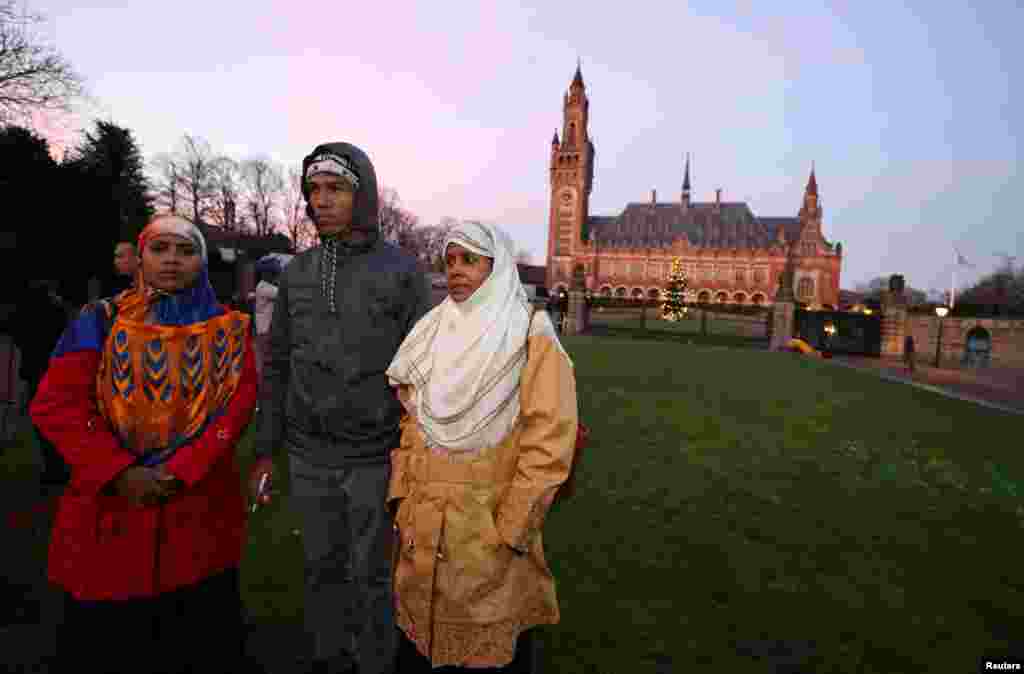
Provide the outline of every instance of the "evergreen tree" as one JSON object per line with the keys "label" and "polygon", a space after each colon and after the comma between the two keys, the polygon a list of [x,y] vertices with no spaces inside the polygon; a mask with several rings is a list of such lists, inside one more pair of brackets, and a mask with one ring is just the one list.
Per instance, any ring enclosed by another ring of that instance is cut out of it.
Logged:
{"label": "evergreen tree", "polygon": [[[142,156],[131,131],[110,122],[98,121],[94,131],[85,134],[85,139],[65,164],[81,187],[88,184],[95,198],[89,200],[98,220],[114,239],[131,240],[135,238],[153,213],[149,185],[144,173]],[[111,249],[116,241],[111,241]]]}
{"label": "evergreen tree", "polygon": [[4,205],[3,225],[0,229],[0,267],[16,277],[0,295],[9,298],[14,297],[29,274],[39,274],[44,271],[37,266],[25,263],[26,251],[43,250],[52,243],[53,231],[40,226],[40,213],[54,196],[54,183],[57,172],[57,164],[51,156],[47,141],[29,129],[13,125],[0,127],[0,199]]}
{"label": "evergreen tree", "polygon": [[27,128],[11,125],[0,127],[0,180],[7,181],[25,180],[27,178],[36,178],[40,174],[52,170],[56,165],[50,154],[48,141]]}
{"label": "evergreen tree", "polygon": [[685,293],[688,284],[688,280],[683,270],[681,258],[675,258],[672,263],[672,267],[667,280],[667,286],[662,292],[662,317],[667,320],[674,321],[682,320],[687,311],[684,303]]}
{"label": "evergreen tree", "polygon": [[60,167],[59,193],[52,196],[73,205],[73,217],[62,222],[62,235],[69,249],[77,251],[61,269],[66,284],[74,290],[68,297],[76,302],[85,302],[89,279],[100,279],[101,293],[107,294],[114,280],[113,253],[117,241],[134,240],[152,213],[141,153],[130,131],[110,122],[99,121],[83,138],[82,142],[69,152]]}

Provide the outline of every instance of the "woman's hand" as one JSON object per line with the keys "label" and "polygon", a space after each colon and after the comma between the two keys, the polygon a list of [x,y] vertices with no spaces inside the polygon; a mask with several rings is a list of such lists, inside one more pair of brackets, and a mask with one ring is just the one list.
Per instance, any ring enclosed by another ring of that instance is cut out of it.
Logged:
{"label": "woman's hand", "polygon": [[148,506],[157,505],[163,501],[167,492],[160,479],[161,473],[154,469],[142,466],[131,466],[120,473],[114,481],[113,486],[116,494],[129,499],[141,506]]}
{"label": "woman's hand", "polygon": [[157,480],[159,485],[163,492],[163,500],[166,501],[171,499],[178,495],[185,487],[185,482],[165,470],[164,466],[157,467]]}

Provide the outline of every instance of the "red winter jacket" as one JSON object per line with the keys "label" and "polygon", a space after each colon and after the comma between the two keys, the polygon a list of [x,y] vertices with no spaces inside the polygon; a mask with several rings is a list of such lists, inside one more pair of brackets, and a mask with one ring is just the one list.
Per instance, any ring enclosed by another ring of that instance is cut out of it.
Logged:
{"label": "red winter jacket", "polygon": [[250,420],[257,401],[257,378],[250,338],[240,383],[226,411],[194,441],[180,448],[164,467],[186,484],[181,494],[161,506],[142,507],[121,496],[100,493],[123,470],[135,462],[135,456],[123,448],[98,411],[95,388],[101,352],[94,350],[76,351],[53,357],[31,406],[31,419],[71,465],[71,480],[59,502],[49,549],[49,578],[79,599],[104,600],[149,597],[203,580],[216,573],[239,565],[245,536],[245,499],[233,450]]}

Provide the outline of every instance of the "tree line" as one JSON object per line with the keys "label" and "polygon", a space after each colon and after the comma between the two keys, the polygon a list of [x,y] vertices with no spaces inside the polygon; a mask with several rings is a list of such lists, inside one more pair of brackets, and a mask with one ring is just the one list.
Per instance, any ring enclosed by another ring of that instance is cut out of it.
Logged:
{"label": "tree line", "polygon": [[[954,313],[962,315],[974,314],[1024,316],[1024,266],[1013,266],[1014,257],[1004,256],[1003,263],[994,271],[981,277],[978,281],[966,287],[957,289],[954,303]],[[908,285],[905,289],[909,306],[931,311],[934,304],[950,304],[949,290],[933,289],[927,292]],[[883,291],[888,289],[889,277],[879,276],[857,286],[855,290],[867,300],[880,301]]]}

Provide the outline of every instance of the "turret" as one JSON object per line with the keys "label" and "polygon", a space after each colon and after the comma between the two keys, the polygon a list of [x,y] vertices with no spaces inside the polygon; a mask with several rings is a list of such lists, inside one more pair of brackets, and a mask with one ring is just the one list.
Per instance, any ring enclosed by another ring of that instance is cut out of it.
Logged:
{"label": "turret", "polygon": [[690,203],[690,194],[691,190],[690,175],[690,160],[689,153],[687,153],[686,158],[681,195],[681,206],[684,213],[689,209]]}

